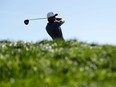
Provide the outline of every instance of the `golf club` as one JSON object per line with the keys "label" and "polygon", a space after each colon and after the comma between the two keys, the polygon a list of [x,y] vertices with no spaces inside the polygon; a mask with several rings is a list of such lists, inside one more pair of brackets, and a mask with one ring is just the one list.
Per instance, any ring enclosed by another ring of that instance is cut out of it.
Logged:
{"label": "golf club", "polygon": [[[24,20],[24,24],[27,25],[29,24],[29,21],[33,20],[37,20],[48,19],[46,18],[36,18],[34,19],[28,19]],[[53,15],[55,16],[59,15],[57,14]]]}
{"label": "golf club", "polygon": [[24,24],[27,25],[29,24],[29,21],[33,20],[37,20],[48,19],[46,18],[35,18],[33,19],[28,19],[24,20]]}

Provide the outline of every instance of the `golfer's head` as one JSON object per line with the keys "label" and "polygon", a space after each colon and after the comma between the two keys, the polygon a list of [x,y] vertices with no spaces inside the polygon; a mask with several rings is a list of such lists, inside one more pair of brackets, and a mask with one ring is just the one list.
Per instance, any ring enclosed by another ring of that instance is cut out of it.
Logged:
{"label": "golfer's head", "polygon": [[49,21],[55,21],[55,17],[59,14],[54,14],[53,12],[49,12],[47,15],[48,22]]}

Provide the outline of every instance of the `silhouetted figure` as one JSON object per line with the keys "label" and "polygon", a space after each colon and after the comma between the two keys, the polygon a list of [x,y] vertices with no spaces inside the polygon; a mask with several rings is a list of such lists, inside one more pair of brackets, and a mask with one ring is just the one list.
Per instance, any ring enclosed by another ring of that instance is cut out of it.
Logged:
{"label": "silhouetted figure", "polygon": [[64,19],[60,18],[56,18],[56,16],[59,14],[54,14],[53,12],[49,12],[47,15],[48,21],[46,28],[47,33],[50,35],[53,40],[57,39],[64,40],[61,28],[60,26],[65,22]]}

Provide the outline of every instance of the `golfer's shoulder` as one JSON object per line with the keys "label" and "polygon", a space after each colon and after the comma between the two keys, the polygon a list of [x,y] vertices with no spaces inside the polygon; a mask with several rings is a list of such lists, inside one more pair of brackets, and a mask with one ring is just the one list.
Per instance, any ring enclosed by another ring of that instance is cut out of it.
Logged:
{"label": "golfer's shoulder", "polygon": [[58,24],[62,24],[62,22],[60,21],[56,21],[53,23],[57,25]]}

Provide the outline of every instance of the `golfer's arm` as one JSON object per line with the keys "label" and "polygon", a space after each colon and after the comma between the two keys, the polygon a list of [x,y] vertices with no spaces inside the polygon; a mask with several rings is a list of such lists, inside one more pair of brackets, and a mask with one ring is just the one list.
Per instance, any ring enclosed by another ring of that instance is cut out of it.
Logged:
{"label": "golfer's arm", "polygon": [[55,19],[63,24],[65,21],[63,18],[57,18]]}

